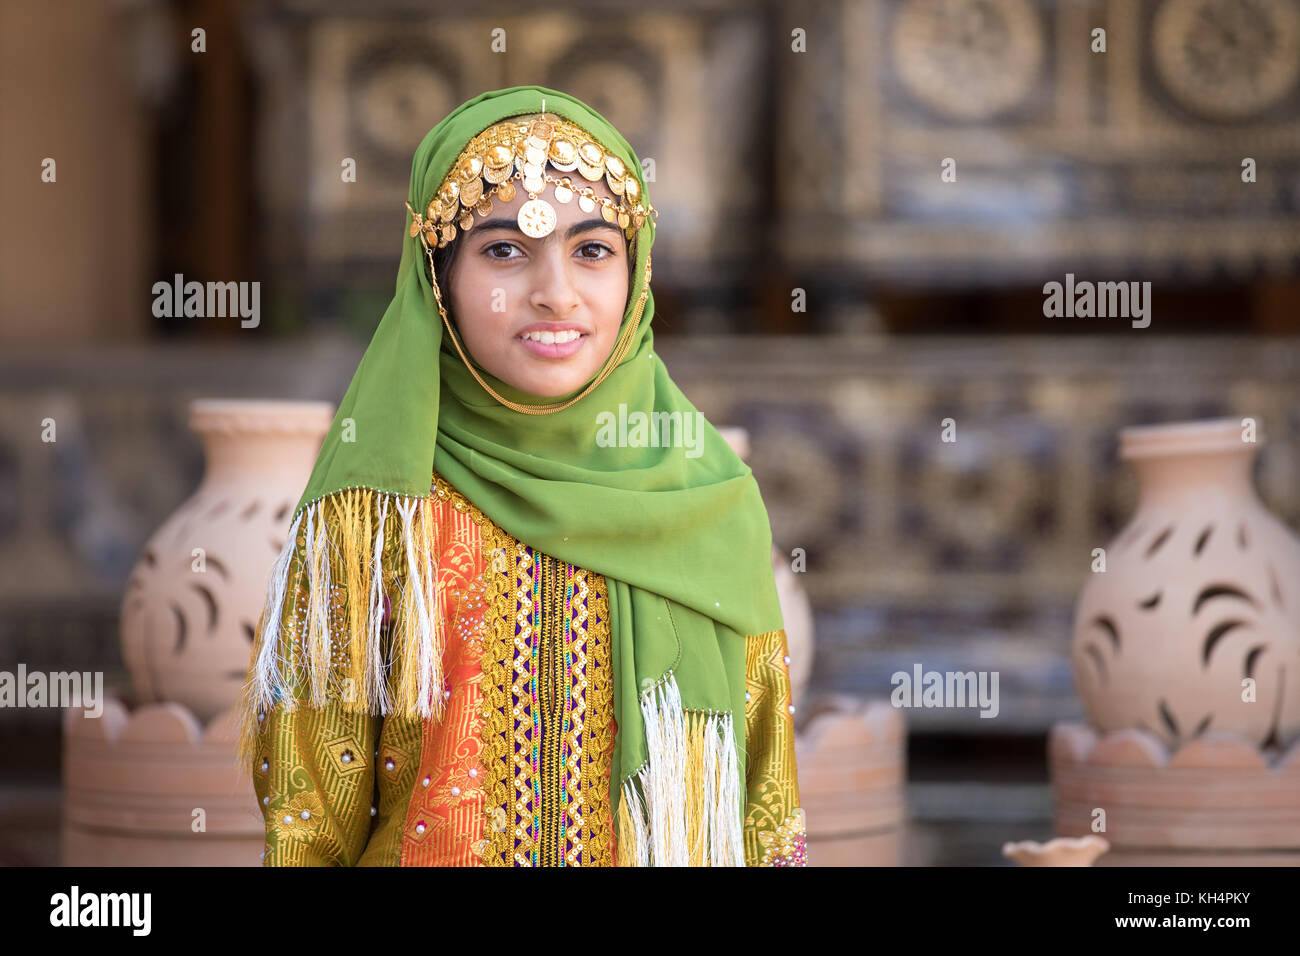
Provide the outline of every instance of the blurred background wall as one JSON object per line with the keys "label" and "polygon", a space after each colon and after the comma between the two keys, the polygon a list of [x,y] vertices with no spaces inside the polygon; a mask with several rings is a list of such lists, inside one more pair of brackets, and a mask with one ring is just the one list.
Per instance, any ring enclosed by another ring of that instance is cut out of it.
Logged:
{"label": "blurred background wall", "polygon": [[[0,19],[0,668],[101,669],[124,684],[116,631],[122,588],[145,539],[197,484],[204,462],[185,415],[194,396],[339,399],[390,296],[399,258],[410,157],[423,134],[457,104],[485,90],[529,82],[570,91],[603,112],[654,167],[656,346],[679,384],[713,422],[750,429],[752,458],[782,549],[804,548],[818,631],[812,690],[886,697],[891,672],[912,666],[1001,671],[1001,716],[990,721],[963,710],[909,711],[913,862],[986,862],[989,825],[1024,828],[1049,817],[1042,742],[1050,721],[1081,716],[1067,661],[1070,614],[1093,548],[1106,543],[1132,512],[1135,484],[1114,453],[1119,426],[1205,417],[1254,415],[1270,441],[1257,462],[1263,501],[1296,528],[1300,510],[1300,0],[841,0],[837,2],[483,3],[234,0],[7,1]],[[58,729],[54,713],[0,714],[8,789],[0,837],[41,823],[40,795],[57,795]],[[154,318],[152,284],[179,274],[196,281],[260,281],[262,318],[256,329],[232,319]],[[1043,283],[1077,279],[1152,283],[1151,325],[1134,329],[1126,318],[1044,318]],[[945,417],[960,422],[961,444],[936,440]],[[10,856],[30,861],[45,850],[9,840]],[[57,444],[39,439],[45,417],[59,421]],[[56,160],[56,181],[42,181],[44,159]]]}

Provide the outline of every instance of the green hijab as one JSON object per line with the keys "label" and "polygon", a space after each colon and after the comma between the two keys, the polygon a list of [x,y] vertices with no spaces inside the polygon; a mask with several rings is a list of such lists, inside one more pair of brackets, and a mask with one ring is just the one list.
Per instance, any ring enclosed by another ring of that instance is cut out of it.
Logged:
{"label": "green hijab", "polygon": [[[434,469],[506,532],[540,552],[604,575],[608,584],[617,737],[610,789],[616,815],[622,783],[647,762],[649,748],[639,697],[674,675],[683,710],[732,714],[741,795],[744,791],[745,638],[784,627],[771,565],[771,535],[767,514],[751,470],[702,416],[702,454],[689,458],[682,447],[602,447],[596,440],[598,414],[627,411],[697,414],[653,349],[653,293],[646,300],[641,322],[623,359],[591,394],[555,414],[525,415],[502,405],[476,381],[444,336],[422,240],[405,229],[396,291],[345,393],[294,516],[318,498],[356,486],[427,499]],[[470,138],[504,118],[545,111],[573,121],[621,159],[647,195],[641,160],[619,132],[591,107],[564,93],[538,86],[519,86],[484,93],[457,107],[424,137],[413,157],[408,198],[414,210],[425,210]],[[655,227],[648,216],[636,238],[632,287],[623,321],[626,327],[646,281]],[[557,398],[525,394],[481,369],[480,374],[505,398],[527,404],[544,404]],[[342,441],[344,419],[354,423],[354,440]]]}

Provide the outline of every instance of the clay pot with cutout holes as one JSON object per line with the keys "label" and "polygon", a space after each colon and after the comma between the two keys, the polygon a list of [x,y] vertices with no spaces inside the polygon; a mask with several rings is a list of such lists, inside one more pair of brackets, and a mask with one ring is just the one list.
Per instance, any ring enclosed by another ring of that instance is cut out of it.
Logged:
{"label": "clay pot with cutout holes", "polygon": [[1093,726],[1103,734],[1130,728],[1148,731],[1173,751],[1207,733],[1235,733],[1258,747],[1283,748],[1300,736],[1300,539],[1263,507],[1253,487],[1252,466],[1262,439],[1236,418],[1121,429],[1120,455],[1134,467],[1139,484],[1139,502],[1132,520],[1105,550],[1105,572],[1092,572],[1076,606],[1071,658],[1076,687]]}
{"label": "clay pot with cutout holes", "polygon": [[265,598],[270,571],[288,533],[291,517],[334,414],[330,403],[200,399],[190,405],[190,427],[203,441],[207,466],[200,486],[150,538],[128,581],[121,609],[122,650],[137,702],[144,704],[168,702],[184,705],[203,723],[232,707],[247,673],[253,636]]}

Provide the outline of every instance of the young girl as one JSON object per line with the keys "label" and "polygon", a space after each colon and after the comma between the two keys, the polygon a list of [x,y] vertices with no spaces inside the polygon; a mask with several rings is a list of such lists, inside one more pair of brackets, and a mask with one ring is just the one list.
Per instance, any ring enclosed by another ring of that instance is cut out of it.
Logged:
{"label": "young girl", "polygon": [[[241,764],[250,768],[267,827],[264,865],[804,865],[806,833],[798,795],[786,639],[772,571],[770,523],[750,470],[677,388],[653,350],[650,251],[656,226],[639,159],[621,135],[589,106],[554,89],[524,86],[483,93],[457,108],[423,138],[413,160],[406,233],[396,292],[336,413],[272,575],[246,685]],[[643,413],[639,438],[601,424]],[[699,433],[687,448],[680,437],[698,422]]]}

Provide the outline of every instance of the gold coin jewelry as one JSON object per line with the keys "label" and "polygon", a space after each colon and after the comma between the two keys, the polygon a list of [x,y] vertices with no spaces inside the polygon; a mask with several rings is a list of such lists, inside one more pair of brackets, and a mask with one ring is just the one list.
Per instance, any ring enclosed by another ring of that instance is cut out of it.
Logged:
{"label": "gold coin jewelry", "polygon": [[460,199],[462,205],[468,207],[476,205],[483,194],[483,181],[477,177],[465,182],[461,189]]}
{"label": "gold coin jewelry", "polygon": [[[644,197],[643,186],[625,163],[574,122],[546,113],[544,100],[541,113],[510,118],[493,125],[474,137],[461,152],[422,216],[412,211],[411,235],[440,248],[471,228],[478,217],[490,216],[495,202],[512,203],[517,191],[515,180],[519,180],[529,198],[517,211],[517,222],[525,235],[539,239],[553,232],[558,221],[557,208],[541,196],[548,182],[554,186],[554,202],[564,204],[576,200],[581,211],[590,214],[599,206],[604,220],[618,224],[630,241],[647,220],[653,228],[658,212]],[[597,195],[591,185],[604,180],[615,199]],[[548,165],[558,172],[579,174],[557,178],[546,171]]]}
{"label": "gold coin jewelry", "polygon": [[530,192],[530,199],[521,205],[517,218],[520,229],[527,235],[533,238],[542,238],[550,234],[554,229],[558,219],[556,211],[546,200],[537,198]]}

